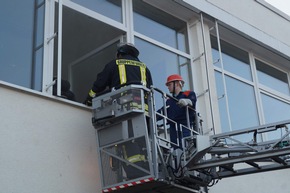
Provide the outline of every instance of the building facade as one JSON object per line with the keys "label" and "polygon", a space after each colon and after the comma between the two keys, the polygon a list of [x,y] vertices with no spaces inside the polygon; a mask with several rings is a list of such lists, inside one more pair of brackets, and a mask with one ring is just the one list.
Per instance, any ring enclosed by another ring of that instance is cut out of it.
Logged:
{"label": "building facade", "polygon": [[[0,22],[1,26],[0,51],[0,115],[1,119],[0,136],[0,186],[3,192],[76,192],[100,192],[100,179],[95,150],[95,132],[91,122],[91,109],[82,104],[98,73],[102,70],[105,64],[115,57],[117,43],[128,42],[135,44],[140,52],[140,60],[147,64],[152,74],[154,86],[167,93],[165,82],[168,75],[178,73],[185,79],[185,89],[193,89],[198,95],[197,109],[203,120],[203,134],[209,135],[238,130],[269,123],[290,119],[290,35],[290,17],[278,11],[262,0],[198,0],[25,0],[5,0],[0,3]],[[260,193],[285,192],[289,187],[287,180],[289,176],[289,169],[226,179],[209,188],[209,193],[224,192],[253,192]],[[259,140],[276,138],[284,134],[278,131],[271,136],[261,135]],[[75,95],[74,100],[69,100],[64,93],[64,88]],[[249,141],[252,136],[244,136],[242,140]]]}

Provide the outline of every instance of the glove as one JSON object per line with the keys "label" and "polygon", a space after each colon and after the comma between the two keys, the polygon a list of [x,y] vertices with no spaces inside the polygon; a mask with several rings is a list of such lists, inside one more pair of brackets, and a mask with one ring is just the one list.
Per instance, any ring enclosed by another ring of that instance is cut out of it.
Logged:
{"label": "glove", "polygon": [[177,104],[181,107],[187,106],[188,105],[192,106],[192,101],[189,99],[182,98],[184,99],[179,99],[178,103]]}
{"label": "glove", "polygon": [[88,106],[92,106],[92,99],[96,96],[96,92],[95,92],[91,89],[89,92],[87,97],[85,101],[84,100],[84,104]]}
{"label": "glove", "polygon": [[94,98],[96,96],[96,92],[95,92],[91,89],[88,94],[89,97]]}
{"label": "glove", "polygon": [[92,98],[89,94],[84,102],[84,104],[88,106],[92,106],[92,102],[93,96]]}

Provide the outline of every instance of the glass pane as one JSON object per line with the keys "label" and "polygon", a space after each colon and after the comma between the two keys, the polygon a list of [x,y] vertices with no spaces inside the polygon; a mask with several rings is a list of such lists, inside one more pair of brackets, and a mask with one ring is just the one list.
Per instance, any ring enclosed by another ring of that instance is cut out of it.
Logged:
{"label": "glass pane", "polygon": [[[179,56],[176,54],[161,48],[138,38],[135,38],[135,44],[138,49],[139,49],[140,53],[139,59],[147,65],[151,72],[154,84],[154,86],[162,90],[166,91],[168,90],[165,84],[167,77],[168,76],[172,74],[179,73],[179,62],[185,63],[186,59],[184,58],[179,60]],[[188,77],[185,77],[185,81],[186,79]]]}
{"label": "glass pane", "polygon": [[134,11],[133,15],[134,21],[134,30],[147,36],[160,42],[168,45],[172,47],[188,53],[187,32],[187,24],[183,21],[176,18],[162,11],[147,4],[142,1],[133,1],[133,7]]}
{"label": "glass pane", "polygon": [[[223,66],[224,70],[228,71],[248,80],[252,81],[251,69],[250,69],[248,53],[224,41],[220,40],[221,46],[222,58]],[[221,61],[219,56],[218,47],[216,39],[217,38],[211,37],[211,39],[213,59],[214,62],[217,67],[221,67]]]}
{"label": "glass pane", "polygon": [[271,88],[283,93],[287,95],[289,95],[289,87],[287,74],[262,62],[258,60],[255,60],[257,71],[259,82],[260,83]]}
{"label": "glass pane", "polygon": [[[42,68],[42,62],[39,63],[40,59],[39,58],[42,54],[37,53],[33,53],[34,45],[33,47],[34,37],[34,25],[36,25],[34,21],[42,21],[37,18],[34,20],[34,0],[15,0],[13,1],[9,0],[2,0],[0,8],[0,23],[1,27],[0,34],[0,40],[1,44],[0,49],[0,62],[1,66],[0,75],[0,79],[7,82],[29,88],[33,88],[35,84],[38,85],[40,84],[33,81],[37,81],[41,80],[42,75],[42,71],[37,69]],[[39,11],[37,15],[39,18],[43,18],[43,11]],[[32,57],[34,58],[36,57],[36,62],[34,66]],[[39,86],[36,86],[36,89],[39,90]],[[39,38],[44,36],[39,34]],[[37,54],[37,57],[35,56],[33,57],[33,54]],[[44,33],[40,29],[39,32]],[[41,65],[39,66],[35,66],[36,65]]]}
{"label": "glass pane", "polygon": [[37,0],[37,4],[40,5],[42,2],[43,4],[45,0]]}
{"label": "glass pane", "polygon": [[189,76],[190,68],[190,63],[189,59],[179,56],[178,58],[179,60],[180,70],[180,74],[185,82],[183,89],[184,90],[191,90],[192,86],[192,83],[190,81],[190,74]]}
{"label": "glass pane", "polygon": [[119,22],[122,22],[122,1],[120,0],[70,0],[89,9],[99,13],[106,16]]}
{"label": "glass pane", "polygon": [[[154,86],[160,89],[164,92],[169,94],[168,89],[165,85],[166,80],[169,75],[173,74],[180,73],[179,64],[180,66],[179,62],[185,63],[183,62],[187,60],[185,59],[184,58],[180,60],[178,55],[174,53],[170,52],[155,45],[149,43],[145,41],[138,38],[135,38],[135,44],[138,49],[139,49],[140,53],[139,59],[147,65],[151,72],[152,77]],[[189,89],[190,82],[189,84],[188,80],[188,76],[185,76],[185,81],[187,81],[185,85],[185,89]],[[161,107],[162,101],[157,100],[158,107]],[[186,74],[184,69],[183,71],[182,69],[182,75],[184,76]]]}
{"label": "glass pane", "polygon": [[37,15],[36,32],[36,46],[39,46],[43,44],[44,34],[44,7],[45,9],[44,3],[42,6],[37,9]]}
{"label": "glass pane", "polygon": [[177,49],[188,53],[188,46],[187,41],[188,43],[187,36],[186,28],[182,31],[177,32]]}
{"label": "glass pane", "polygon": [[229,111],[231,118],[231,122],[232,130],[244,129],[250,127],[255,126],[259,124],[259,121],[257,107],[254,92],[254,88],[251,86],[233,78],[226,76],[225,78],[226,80],[227,92],[229,107]]}
{"label": "glass pane", "polygon": [[241,61],[240,60],[235,58],[230,55],[228,55],[224,53],[222,53],[222,62],[223,60],[224,69],[235,74],[240,76],[246,79],[251,81],[252,79],[250,71],[250,65]]}
{"label": "glass pane", "polygon": [[[278,99],[277,99],[265,94],[261,94],[263,109],[264,116],[265,118],[265,122],[266,124],[271,123],[287,120],[289,120],[290,110],[290,104],[289,104]],[[268,139],[276,139],[282,137],[280,136],[284,134],[284,131],[279,129],[275,132],[271,132],[271,133],[272,134],[268,135]]]}
{"label": "glass pane", "polygon": [[34,83],[33,88],[36,90],[41,91],[42,89],[42,74],[43,68],[42,64],[43,60],[43,48],[42,48],[38,50],[37,50],[35,54],[35,65],[34,69],[35,73],[34,71],[35,76],[33,78],[33,82],[34,80],[33,85]]}
{"label": "glass pane", "polygon": [[261,94],[262,99],[263,111],[266,123],[271,123],[285,120],[290,119],[289,114],[290,116],[290,104],[287,103],[272,97],[265,94]]}

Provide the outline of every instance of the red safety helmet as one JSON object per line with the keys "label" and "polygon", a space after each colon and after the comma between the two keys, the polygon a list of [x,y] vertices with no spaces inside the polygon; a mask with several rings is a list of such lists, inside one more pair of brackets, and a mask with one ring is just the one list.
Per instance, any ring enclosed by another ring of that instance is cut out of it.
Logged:
{"label": "red safety helmet", "polygon": [[183,78],[179,75],[177,74],[176,74],[173,74],[167,77],[167,81],[165,85],[168,86],[169,83],[175,81],[181,81],[183,86],[184,82]]}

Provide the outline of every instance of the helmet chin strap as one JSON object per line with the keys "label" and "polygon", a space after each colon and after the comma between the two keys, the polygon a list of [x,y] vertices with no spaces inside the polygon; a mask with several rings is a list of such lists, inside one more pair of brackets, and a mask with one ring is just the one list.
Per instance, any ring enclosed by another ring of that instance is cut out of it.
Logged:
{"label": "helmet chin strap", "polygon": [[172,95],[174,98],[176,94],[175,93],[176,88],[175,87],[175,81],[173,81],[173,90]]}

